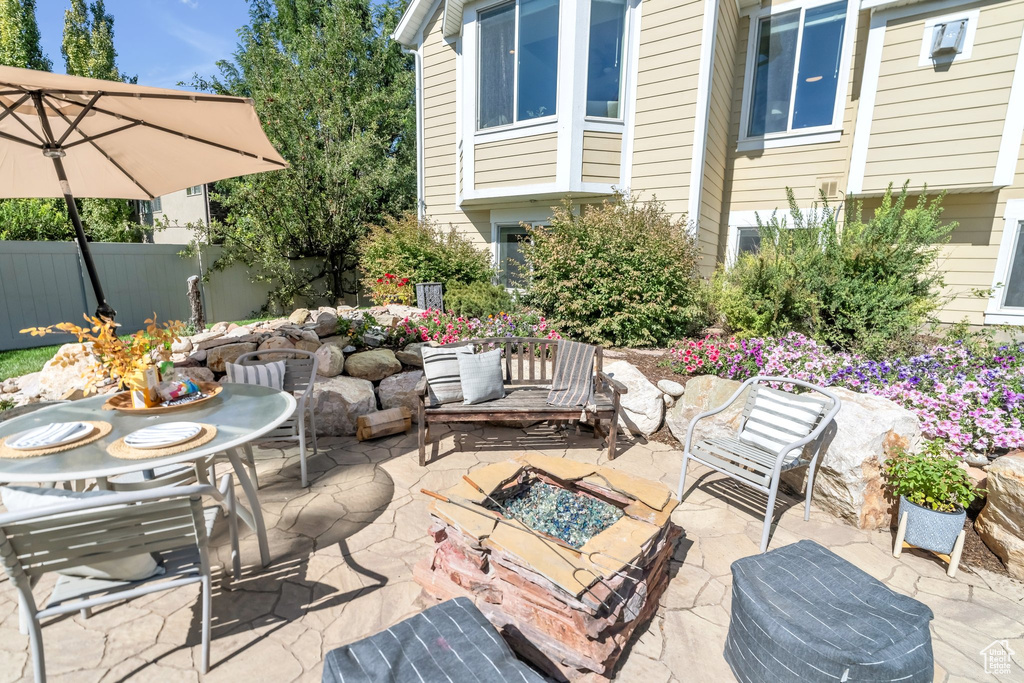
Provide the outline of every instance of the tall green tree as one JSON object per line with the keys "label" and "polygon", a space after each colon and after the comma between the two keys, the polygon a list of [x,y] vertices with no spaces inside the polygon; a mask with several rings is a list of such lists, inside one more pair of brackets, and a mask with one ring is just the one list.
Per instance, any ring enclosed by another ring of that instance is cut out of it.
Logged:
{"label": "tall green tree", "polygon": [[415,119],[413,62],[389,36],[401,15],[404,0],[250,0],[250,23],[239,31],[239,46],[232,60],[219,63],[220,76],[208,81],[196,78],[196,85],[210,90],[252,98],[270,140],[291,165],[286,169],[218,183],[218,197],[226,219],[214,228],[211,237],[227,246],[221,267],[237,260],[256,267],[258,278],[273,283],[270,305],[288,306],[294,297],[336,299],[355,289],[356,242],[370,226],[409,210],[415,199]]}
{"label": "tall green tree", "polygon": [[36,19],[35,0],[0,0],[0,62],[4,65],[48,71],[53,67],[51,61],[43,54],[40,43],[40,35]]}
{"label": "tall green tree", "polygon": [[[114,17],[105,10],[104,0],[97,0],[87,6],[85,0],[71,0],[71,7],[65,11],[64,29],[61,48],[67,74],[114,81],[129,80],[119,72],[116,64],[116,53],[113,42],[114,30]],[[84,199],[79,201],[84,226],[94,239],[102,241],[141,241],[142,228],[133,218],[132,201],[117,199]]]}
{"label": "tall green tree", "polygon": [[67,73],[76,75],[109,80],[122,80],[115,63],[116,53],[113,43],[114,19],[105,9],[103,0],[97,0],[87,7],[85,0],[71,0],[71,8],[65,11],[64,29],[61,50],[65,60]]}

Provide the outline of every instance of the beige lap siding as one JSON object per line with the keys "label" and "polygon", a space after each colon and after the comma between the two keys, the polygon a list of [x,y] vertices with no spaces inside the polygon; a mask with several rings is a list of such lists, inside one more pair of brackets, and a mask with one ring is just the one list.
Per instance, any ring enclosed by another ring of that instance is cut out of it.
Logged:
{"label": "beige lap siding", "polygon": [[[916,189],[926,186],[950,191],[991,188],[1024,21],[1024,0],[968,5],[941,12],[932,11],[888,23],[886,30],[862,192],[881,192],[890,181],[900,183],[909,178]],[[926,18],[977,8],[980,12],[971,57],[958,60],[942,69],[918,65]]]}
{"label": "beige lap siding", "polygon": [[592,131],[584,131],[583,136],[582,163],[582,182],[589,183],[603,183],[619,186],[622,137],[621,133],[612,133]]}
{"label": "beige lap siding", "polygon": [[474,151],[475,159],[474,185],[476,190],[556,182],[557,133],[549,133],[508,140],[477,144]]}

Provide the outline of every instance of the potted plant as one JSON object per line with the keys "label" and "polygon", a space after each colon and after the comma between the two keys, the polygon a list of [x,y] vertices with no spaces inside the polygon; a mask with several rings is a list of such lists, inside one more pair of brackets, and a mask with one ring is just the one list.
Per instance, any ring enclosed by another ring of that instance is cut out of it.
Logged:
{"label": "potted plant", "polygon": [[940,442],[931,440],[919,453],[910,453],[901,449],[885,463],[884,470],[887,481],[894,495],[899,496],[899,525],[893,555],[898,558],[905,544],[928,550],[943,556],[949,563],[948,576],[955,574],[963,542],[963,530],[967,507],[983,493],[974,483],[960,464],[961,460],[948,454]]}

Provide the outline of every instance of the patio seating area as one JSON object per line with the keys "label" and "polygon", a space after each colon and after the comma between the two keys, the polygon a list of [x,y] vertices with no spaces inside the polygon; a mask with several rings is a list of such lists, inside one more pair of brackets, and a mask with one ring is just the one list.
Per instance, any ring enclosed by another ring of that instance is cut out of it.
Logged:
{"label": "patio seating area", "polygon": [[[420,468],[416,433],[360,443],[349,437],[320,438],[318,455],[308,454],[309,490],[299,488],[299,448],[254,448],[272,563],[259,568],[259,549],[252,530],[241,528],[242,573],[228,591],[217,584],[232,556],[227,525],[219,525],[211,540],[214,568],[210,670],[204,681],[319,681],[327,651],[377,632],[429,606],[412,576],[414,565],[433,551],[427,498],[419,489],[446,490],[475,469],[529,452],[601,465],[676,487],[683,452],[661,443],[623,440],[612,462],[592,435],[541,425],[525,430],[491,426],[433,425],[438,456]],[[684,680],[681,672],[698,671],[708,680],[732,680],[723,653],[731,609],[731,562],[759,552],[765,497],[692,462],[688,472],[688,495],[671,517],[684,531],[671,565],[669,584],[654,618],[639,629],[615,673],[614,680],[656,682]],[[780,492],[776,505],[782,519],[772,534],[771,549],[810,538],[899,592],[917,598],[935,613],[931,625],[936,681],[985,678],[982,650],[1004,639],[1011,650],[1024,651],[1024,585],[1012,579],[963,567],[954,580],[946,577],[944,564],[929,554],[909,551],[892,558],[893,531],[858,531],[812,506],[809,523],[803,520],[803,499]],[[199,680],[201,617],[196,584],[97,609],[88,620],[77,613],[46,623],[47,672],[54,681]],[[32,677],[27,636],[19,634],[15,593],[6,585],[0,593],[0,680],[13,681]]]}

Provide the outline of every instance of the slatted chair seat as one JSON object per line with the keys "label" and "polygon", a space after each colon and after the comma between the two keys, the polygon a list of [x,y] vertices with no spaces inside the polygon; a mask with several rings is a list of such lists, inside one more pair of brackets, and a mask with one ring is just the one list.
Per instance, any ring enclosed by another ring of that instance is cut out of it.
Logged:
{"label": "slatted chair seat", "polygon": [[[300,476],[302,488],[308,486],[306,438],[307,434],[306,421],[309,421],[309,433],[311,437],[314,455],[318,452],[316,432],[315,410],[312,400],[312,392],[318,369],[318,361],[314,353],[298,349],[274,349],[245,353],[238,357],[235,362],[241,365],[256,365],[282,359],[286,362],[283,380],[283,391],[290,393],[297,399],[296,408],[292,415],[273,430],[262,436],[253,443],[265,443],[281,441],[296,441],[299,447],[300,461]],[[259,485],[251,444],[246,443],[244,449],[253,481],[258,489]]]}
{"label": "slatted chair seat", "polygon": [[[457,422],[478,422],[494,420],[579,420],[582,408],[548,405],[547,401],[557,365],[559,340],[521,337],[502,337],[470,340],[447,345],[446,348],[473,345],[486,349],[500,348],[503,353],[503,378],[505,397],[473,405],[450,403],[433,406],[429,404],[428,384],[425,376],[415,388],[419,399],[417,420],[420,465],[426,465],[426,445],[429,440],[429,424],[434,423]],[[608,459],[614,458],[621,398],[628,388],[603,372],[603,348],[597,347],[594,359],[594,410],[588,410],[596,436],[606,440]]]}
{"label": "slatted chair seat", "polygon": [[[834,429],[834,419],[841,406],[839,398],[821,387],[790,378],[759,376],[746,380],[727,402],[718,408],[698,415],[691,421],[686,436],[683,462],[677,494],[681,501],[684,493],[688,460],[693,459],[747,486],[768,494],[761,545],[761,553],[767,550],[771,521],[781,473],[805,465],[809,466],[805,505],[805,520],[809,520],[809,513],[815,466]],[[749,393],[741,418],[740,431],[734,436],[720,436],[694,442],[694,430],[699,421],[725,410],[749,389]],[[809,394],[796,394],[771,388],[772,384],[797,386],[810,390]]]}
{"label": "slatted chair seat", "polygon": [[[22,628],[29,633],[35,683],[44,683],[46,678],[41,621],[48,617],[77,612],[87,613],[93,608],[191,584],[201,584],[201,673],[209,669],[210,616],[212,591],[208,543],[215,521],[227,514],[232,546],[232,573],[237,578],[240,570],[236,514],[231,475],[224,475],[218,489],[211,485],[175,486],[140,491],[97,495],[20,512],[9,512],[0,516],[0,562],[17,592]],[[165,572],[136,580],[89,578],[60,574],[51,594],[40,608],[32,592],[42,575],[86,566],[103,567],[112,572],[111,562],[149,555],[159,556]]]}

